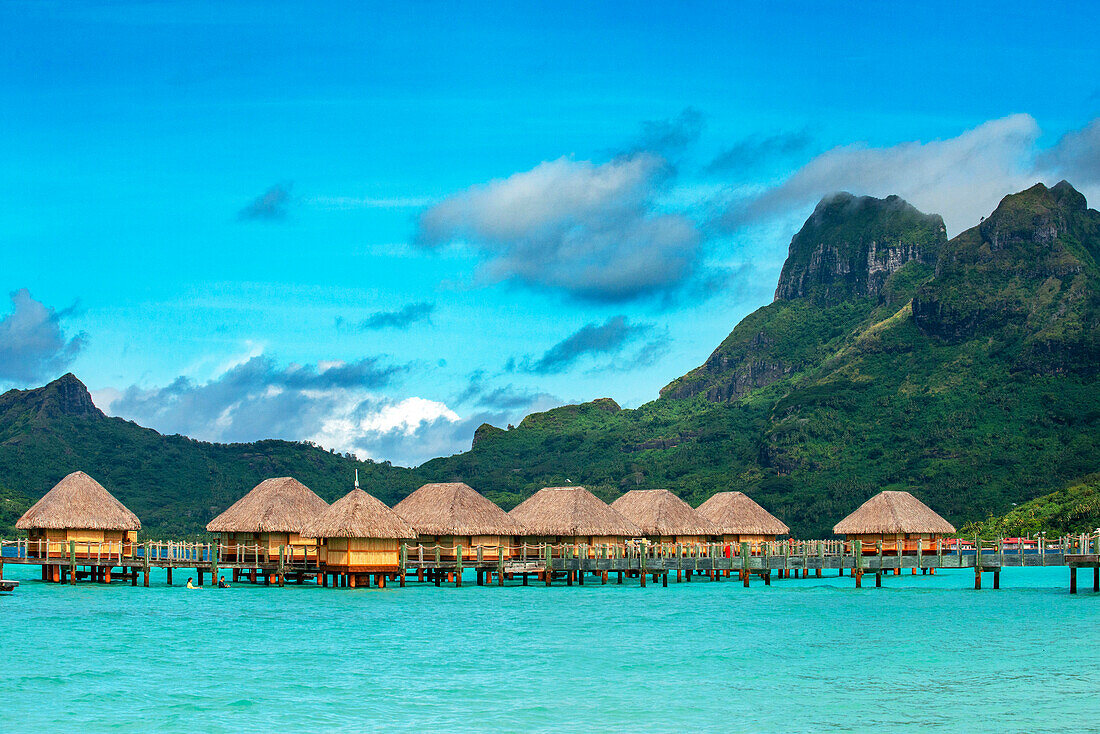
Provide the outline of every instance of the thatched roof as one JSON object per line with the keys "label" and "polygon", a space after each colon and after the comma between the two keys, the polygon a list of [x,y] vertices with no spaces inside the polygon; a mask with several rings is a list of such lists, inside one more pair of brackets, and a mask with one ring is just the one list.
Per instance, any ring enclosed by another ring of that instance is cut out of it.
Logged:
{"label": "thatched roof", "polygon": [[357,487],[327,508],[304,528],[303,535],[314,538],[333,538],[338,537],[357,538],[416,539],[416,529],[383,503]]}
{"label": "thatched roof", "polygon": [[264,480],[225,511],[208,523],[206,529],[210,532],[254,533],[272,532],[301,533],[302,527],[327,508],[327,504],[307,487],[292,477],[282,477]]}
{"label": "thatched roof", "polygon": [[139,518],[92,478],[80,470],[65,477],[27,511],[16,523],[17,529],[81,529],[135,531],[142,527]]}
{"label": "thatched roof", "polygon": [[716,534],[727,535],[783,535],[789,533],[789,527],[742,492],[721,492],[712,496],[697,508],[697,512],[716,526]]}
{"label": "thatched roof", "polygon": [[632,490],[612,502],[611,507],[638,525],[646,536],[688,536],[717,534],[717,530],[712,522],[703,517],[680,498],[665,488],[654,490]]}
{"label": "thatched roof", "polygon": [[857,510],[834,526],[833,533],[845,535],[872,534],[925,533],[945,534],[954,533],[956,528],[907,491],[883,491],[863,503]]}
{"label": "thatched roof", "polygon": [[508,513],[523,526],[527,535],[538,536],[618,536],[633,537],[642,535],[641,529],[634,523],[596,497],[584,487],[545,487]]}
{"label": "thatched roof", "polygon": [[524,531],[521,525],[498,506],[465,483],[455,482],[425,484],[396,505],[393,510],[415,528],[419,534],[442,536],[470,536],[479,535],[502,536],[522,535]]}

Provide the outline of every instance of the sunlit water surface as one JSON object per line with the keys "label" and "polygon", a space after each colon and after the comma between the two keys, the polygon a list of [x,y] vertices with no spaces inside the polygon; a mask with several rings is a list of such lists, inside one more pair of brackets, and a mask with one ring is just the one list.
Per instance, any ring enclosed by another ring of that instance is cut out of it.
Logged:
{"label": "sunlit water surface", "polygon": [[38,568],[8,565],[4,577],[24,580],[17,592],[0,598],[0,658],[4,664],[0,728],[47,731],[99,730],[226,731],[256,730],[739,731],[772,732],[832,730],[1014,732],[1095,730],[1100,724],[1100,596],[1091,592],[1091,575],[1081,572],[1083,593],[1070,597],[1065,568],[1007,569],[1000,590],[974,591],[972,571],[941,572],[935,576],[887,576],[883,588],[854,589],[849,577],[755,582],[750,590],[728,581],[616,586],[444,587],[412,584],[404,589],[327,589],[310,586],[186,590],[155,574],[151,588],[37,582]]}

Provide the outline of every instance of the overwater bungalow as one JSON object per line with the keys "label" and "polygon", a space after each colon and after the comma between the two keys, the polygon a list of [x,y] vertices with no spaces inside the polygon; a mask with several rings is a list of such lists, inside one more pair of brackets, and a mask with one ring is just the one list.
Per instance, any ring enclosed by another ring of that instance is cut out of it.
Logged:
{"label": "overwater bungalow", "polygon": [[265,479],[207,525],[207,531],[219,534],[224,560],[235,561],[255,560],[261,562],[279,558],[280,546],[315,558],[316,538],[302,532],[303,526],[328,508],[327,503],[299,481],[291,477]]}
{"label": "overwater bungalow", "polygon": [[357,481],[352,491],[330,506],[305,526],[304,533],[319,540],[319,559],[323,583],[327,584],[328,574],[335,574],[349,587],[369,585],[370,574],[374,574],[376,586],[384,586],[386,578],[393,578],[400,573],[400,547],[403,542],[415,540],[417,535],[415,528],[383,503],[360,488]]}
{"label": "overwater bungalow", "polygon": [[727,544],[738,544],[743,542],[756,543],[775,541],[778,536],[789,534],[789,527],[742,492],[721,492],[712,496],[696,509],[699,514],[715,525],[714,539]]}
{"label": "overwater bungalow", "polygon": [[688,544],[704,543],[709,536],[717,534],[716,526],[676,495],[666,489],[632,490],[612,502],[611,507],[639,526],[644,537],[652,542]]}
{"label": "overwater bungalow", "polygon": [[[583,544],[593,547],[606,544],[619,545],[628,539],[642,537],[642,531],[636,524],[580,486],[543,488],[508,513],[524,527],[524,541],[529,545],[548,543],[557,546],[564,544]],[[561,553],[560,548],[555,548],[555,554]]]}
{"label": "overwater bungalow", "polygon": [[97,481],[82,471],[77,471],[66,476],[28,510],[16,523],[16,529],[28,531],[27,555],[32,558],[53,558],[70,556],[75,542],[75,555],[80,558],[98,555],[132,558],[134,545],[141,523],[137,516],[120,502]]}
{"label": "overwater bungalow", "polygon": [[419,544],[429,547],[437,545],[441,546],[441,559],[455,560],[457,546],[462,546],[464,559],[477,558],[477,546],[482,546],[482,559],[498,559],[501,552],[508,558],[516,537],[524,535],[523,527],[505,511],[464,482],[425,484],[397,504],[393,510],[415,528]]}
{"label": "overwater bungalow", "polygon": [[895,552],[900,543],[906,550],[915,551],[918,545],[923,552],[935,551],[936,539],[955,532],[955,527],[907,491],[883,491],[866,501],[855,511],[834,526],[833,533],[844,536],[846,540],[861,540],[866,551],[871,551],[880,540],[887,552]]}

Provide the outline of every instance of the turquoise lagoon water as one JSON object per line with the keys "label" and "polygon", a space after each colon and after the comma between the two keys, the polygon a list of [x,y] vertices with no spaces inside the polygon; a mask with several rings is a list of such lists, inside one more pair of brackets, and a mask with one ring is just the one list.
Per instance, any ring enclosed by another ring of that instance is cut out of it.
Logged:
{"label": "turquoise lagoon water", "polygon": [[165,585],[161,574],[149,589],[123,584],[50,585],[34,580],[38,568],[6,565],[6,578],[26,579],[15,593],[0,598],[0,657],[4,662],[0,728],[25,730],[298,731],[308,730],[803,731],[833,730],[1013,732],[1096,730],[1100,723],[1100,597],[1081,573],[1085,593],[1069,596],[1067,569],[1007,569],[1000,590],[973,591],[973,572],[941,572],[936,576],[887,576],[883,588],[854,589],[849,577],[757,582],[748,590],[728,581],[615,586],[445,587],[413,584],[404,589],[326,589],[313,586],[208,588],[196,592]]}

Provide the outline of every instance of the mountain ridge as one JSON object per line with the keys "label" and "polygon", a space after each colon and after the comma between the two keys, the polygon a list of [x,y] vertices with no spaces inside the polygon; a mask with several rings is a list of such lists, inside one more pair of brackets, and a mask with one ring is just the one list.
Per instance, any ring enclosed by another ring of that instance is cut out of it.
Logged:
{"label": "mountain ridge", "polygon": [[606,398],[529,415],[514,429],[479,426],[471,450],[408,469],[350,459],[306,444],[273,440],[224,446],[164,435],[88,408],[70,376],[37,391],[10,391],[0,397],[0,487],[33,499],[74,467],[96,475],[156,533],[199,532],[207,520],[264,477],[292,473],[328,500],[343,494],[354,467],[372,492],[391,505],[424,482],[464,480],[507,509],[543,486],[580,482],[608,501],[633,488],[669,488],[696,506],[717,490],[744,490],[801,535],[827,536],[833,523],[880,489],[910,490],[956,525],[995,514],[1095,471],[1100,459],[1100,268],[1100,215],[1065,182],[1049,188],[1042,184],[1006,197],[989,217],[948,241],[938,215],[923,214],[897,197],[828,196],[794,238],[774,300],[743,319],[703,365],[667,385],[656,400],[628,411]]}

